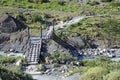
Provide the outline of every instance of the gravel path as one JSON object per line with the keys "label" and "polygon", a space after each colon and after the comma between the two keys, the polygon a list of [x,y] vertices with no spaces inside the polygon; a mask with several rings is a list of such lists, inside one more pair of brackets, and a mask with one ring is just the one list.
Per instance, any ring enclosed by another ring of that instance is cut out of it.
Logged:
{"label": "gravel path", "polygon": [[84,19],[85,18],[87,17],[83,16],[76,16],[78,17],[73,17],[71,20],[64,22],[61,21],[59,24],[55,25],[56,30],[57,29],[61,28],[62,29],[70,26],[70,25],[78,23],[79,21]]}
{"label": "gravel path", "polygon": [[[78,73],[76,73],[70,76],[66,76],[66,72],[60,72],[60,69],[65,67],[65,65],[64,65],[59,68],[54,69],[53,71],[47,72],[47,75],[45,71],[43,75],[43,72],[36,72],[37,68],[37,65],[31,65],[27,67],[25,71],[26,73],[31,74],[34,80],[80,80],[80,74]],[[31,69],[32,67],[32,71]],[[50,74],[49,75],[49,73],[50,73]]]}
{"label": "gravel path", "polygon": [[58,76],[46,75],[32,75],[33,77],[33,79],[38,80],[80,80],[79,75],[78,73],[75,74],[68,77],[62,77]]}

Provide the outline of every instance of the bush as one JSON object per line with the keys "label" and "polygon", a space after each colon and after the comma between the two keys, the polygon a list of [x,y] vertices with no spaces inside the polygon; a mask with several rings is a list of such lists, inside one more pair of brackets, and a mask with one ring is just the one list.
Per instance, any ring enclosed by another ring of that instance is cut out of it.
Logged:
{"label": "bush", "polygon": [[85,60],[81,62],[84,64],[82,65],[89,67],[95,67],[96,65],[96,61],[94,60]]}
{"label": "bush", "polygon": [[27,60],[23,58],[22,60],[22,64],[23,66],[27,66],[28,64]]}
{"label": "bush", "polygon": [[88,71],[86,72],[81,76],[82,80],[103,80],[103,76],[107,74],[108,72],[105,68],[99,67],[96,67],[88,69]]}
{"label": "bush", "polygon": [[33,80],[31,76],[32,75],[28,75],[24,73],[19,73],[11,71],[1,66],[0,67],[0,78],[3,80]]}
{"label": "bush", "polygon": [[32,16],[32,22],[38,22],[42,21],[42,18],[40,14],[35,14],[33,15]]}
{"label": "bush", "polygon": [[119,7],[120,6],[120,2],[113,2],[109,5],[116,7]]}
{"label": "bush", "polygon": [[53,68],[60,67],[60,64],[56,63],[55,62],[52,66]]}
{"label": "bush", "polygon": [[46,70],[46,66],[43,64],[41,64],[38,66],[38,70],[36,71],[45,71]]}
{"label": "bush", "polygon": [[106,77],[106,80],[120,80],[120,72],[113,72],[109,73]]}
{"label": "bush", "polygon": [[26,19],[22,13],[19,13],[16,17],[16,19],[21,21],[24,22],[26,21]]}
{"label": "bush", "polygon": [[109,20],[105,22],[104,27],[104,31],[110,34],[113,33],[115,34],[113,35],[120,34],[120,22],[118,20],[114,19],[110,19],[112,18],[108,19]]}
{"label": "bush", "polygon": [[63,62],[70,61],[75,61],[75,58],[69,53],[52,53],[54,54],[50,54],[50,55],[46,57],[46,62],[48,63],[50,61],[47,61],[52,59],[55,63],[57,63],[61,61],[65,61]]}
{"label": "bush", "polygon": [[4,64],[11,63],[15,63],[17,59],[18,58],[12,57],[8,57],[0,56],[0,64]]}
{"label": "bush", "polygon": [[72,75],[76,73],[81,73],[85,72],[87,68],[83,67],[77,67],[79,68],[74,68],[70,70],[69,71],[68,75]]}
{"label": "bush", "polygon": [[0,0],[0,5],[4,5],[2,4],[6,3],[6,0],[2,0],[1,2]]}
{"label": "bush", "polygon": [[60,53],[59,59],[61,60],[68,61],[75,61],[75,58],[69,53]]}

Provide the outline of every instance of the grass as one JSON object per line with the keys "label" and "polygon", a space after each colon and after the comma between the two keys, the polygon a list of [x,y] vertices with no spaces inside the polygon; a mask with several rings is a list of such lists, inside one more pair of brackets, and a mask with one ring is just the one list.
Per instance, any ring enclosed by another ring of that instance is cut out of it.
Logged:
{"label": "grass", "polygon": [[76,13],[80,13],[82,11],[89,11],[95,13],[101,14],[108,13],[116,12],[117,11],[118,13],[118,10],[117,10],[119,6],[114,8],[110,5],[104,6],[106,7],[102,6],[104,7],[98,5],[92,6],[90,5],[82,6],[78,3],[72,1],[68,1],[64,4],[66,5],[61,6],[63,5],[59,5],[60,0],[52,0],[51,2],[47,3],[38,4],[29,2],[25,1],[27,0],[16,2],[13,0],[8,0],[10,1],[6,0],[3,4],[0,5],[2,6],[17,7],[18,7],[26,9],[36,9],[42,11],[48,11],[46,12],[53,11],[67,12]]}
{"label": "grass", "polygon": [[86,72],[81,76],[82,80],[103,80],[103,76],[107,74],[108,73],[107,69],[106,69],[102,67],[94,67],[87,70],[89,71]]}
{"label": "grass", "polygon": [[[32,2],[28,2],[27,0],[16,1],[12,0],[5,0],[2,4],[2,2],[0,3],[1,9],[0,15],[4,14],[4,13],[8,12],[14,15],[15,16],[20,15],[22,13],[26,20],[25,24],[26,24],[30,27],[34,27],[34,25],[38,27],[43,25],[44,26],[45,26],[40,19],[46,19],[48,21],[52,21],[54,19],[58,19],[63,21],[68,20],[68,17],[71,17],[77,15],[94,15],[99,14],[103,15],[105,14],[110,15],[115,13],[119,13],[120,6],[113,6],[116,5],[120,5],[115,3],[117,2],[111,2],[107,5],[103,6],[97,5],[92,6],[88,4],[83,6],[80,5],[80,4],[73,1],[68,1],[64,4],[66,5],[61,5],[59,4],[60,0],[51,0],[53,1],[46,3],[44,3],[40,4],[42,3],[37,4]],[[36,36],[40,35],[38,33],[39,30],[33,30],[32,28],[31,33],[32,35],[36,35]],[[91,32],[90,34],[94,35],[95,35],[95,33],[93,34],[92,31],[94,29],[90,28],[86,31]],[[49,18],[45,18],[45,16],[46,14],[51,16],[53,16]],[[24,12],[20,9],[24,9],[29,11],[28,12]],[[79,27],[78,29],[74,30],[75,32],[79,31]],[[87,35],[84,33],[86,33],[85,31],[81,32],[85,35]],[[86,29],[85,27],[81,27],[81,29]],[[92,21],[90,22],[92,22],[96,21],[94,20]]]}
{"label": "grass", "polygon": [[94,60],[84,60],[79,62],[81,62],[81,66],[77,66],[76,68],[69,70],[69,73],[67,74],[71,75],[76,73],[80,73],[80,78],[83,80],[119,80],[120,78],[119,73],[120,67],[120,63],[118,62],[111,61],[109,58],[103,57],[99,57]]}
{"label": "grass", "polygon": [[106,77],[106,80],[119,80],[120,78],[120,72],[118,71],[112,71],[114,72],[110,72]]}
{"label": "grass", "polygon": [[24,73],[23,73],[21,69],[23,68],[20,66],[15,66],[16,61],[18,61],[18,60],[23,58],[19,57],[15,58],[17,57],[14,57],[8,56],[10,57],[8,57],[0,56],[0,75],[1,73],[0,78],[3,80],[32,80],[32,77],[31,76]]}
{"label": "grass", "polygon": [[83,67],[79,67],[69,70],[68,76],[72,75],[76,73],[80,73],[81,74],[87,70],[87,68]]}
{"label": "grass", "polygon": [[[112,15],[109,15],[111,16],[107,15],[99,17],[94,17],[85,19],[76,24],[72,25],[68,28],[63,31],[64,32],[58,33],[59,38],[60,37],[62,37],[62,39],[66,39],[67,37],[71,37],[76,36],[76,32],[78,34],[80,34],[80,37],[84,39],[86,36],[87,35],[92,39],[94,39],[101,42],[102,40],[103,45],[107,46],[106,43],[108,38],[110,38],[112,42],[112,46],[117,45],[119,46],[120,37],[119,30],[119,26],[120,22],[119,24],[120,19],[120,15],[115,15],[116,14]],[[79,36],[79,35],[77,36],[78,38]],[[110,45],[109,47],[111,47]],[[65,34],[66,33],[68,34]]]}

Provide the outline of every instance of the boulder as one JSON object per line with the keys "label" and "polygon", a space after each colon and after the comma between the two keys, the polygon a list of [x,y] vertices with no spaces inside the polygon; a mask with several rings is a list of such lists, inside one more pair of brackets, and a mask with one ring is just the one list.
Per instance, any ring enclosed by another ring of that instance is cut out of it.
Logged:
{"label": "boulder", "polygon": [[28,27],[21,22],[16,19],[10,15],[8,14],[7,14],[5,15],[4,16],[0,18],[0,32],[5,33],[10,33],[15,32],[19,30],[19,31],[22,30],[26,29]]}
{"label": "boulder", "polygon": [[26,25],[15,18],[8,14],[5,15],[0,18],[0,50],[7,51],[12,50],[20,52],[25,52],[25,50],[26,50],[28,46],[29,34],[29,29],[27,25],[26,27]]}
{"label": "boulder", "polygon": [[82,38],[78,37],[70,37],[72,38],[68,38],[70,39],[66,42],[78,49],[84,48],[85,46],[84,40]]}

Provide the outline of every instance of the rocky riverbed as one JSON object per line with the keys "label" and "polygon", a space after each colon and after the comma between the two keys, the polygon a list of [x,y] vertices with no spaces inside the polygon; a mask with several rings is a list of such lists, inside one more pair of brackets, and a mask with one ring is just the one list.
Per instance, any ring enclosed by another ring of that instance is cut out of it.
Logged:
{"label": "rocky riverbed", "polygon": [[88,56],[101,56],[112,57],[116,57],[120,56],[120,49],[106,49],[108,48],[104,49],[106,48],[101,49],[103,48],[100,48],[96,49],[83,49],[79,51],[79,55]]}
{"label": "rocky riverbed", "polygon": [[32,74],[32,77],[36,80],[80,80],[80,74],[78,73],[76,73],[72,75],[68,75],[68,70],[73,69],[71,68],[76,68],[76,66],[66,65],[67,64],[62,65],[59,67],[52,68],[52,66],[51,68],[52,64],[46,64],[48,65],[44,65],[46,66],[46,70],[44,71],[36,71],[38,66],[39,65],[31,65],[26,67],[26,71],[25,72],[29,74]]}

